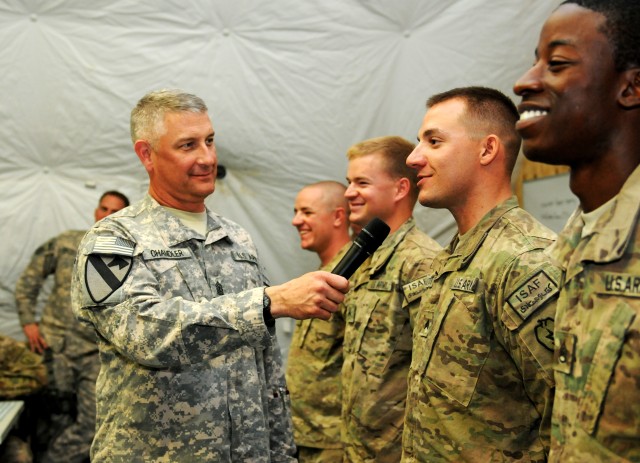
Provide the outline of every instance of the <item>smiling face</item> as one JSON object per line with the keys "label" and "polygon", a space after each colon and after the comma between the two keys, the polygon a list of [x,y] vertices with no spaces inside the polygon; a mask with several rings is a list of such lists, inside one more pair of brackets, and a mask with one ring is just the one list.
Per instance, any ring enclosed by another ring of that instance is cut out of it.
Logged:
{"label": "smiling face", "polygon": [[396,198],[399,179],[394,179],[389,173],[383,157],[380,153],[372,153],[349,160],[347,175],[348,187],[345,193],[345,197],[348,201],[350,210],[349,220],[357,226],[364,228],[375,216],[386,222],[394,215],[396,204]]}
{"label": "smiling face", "polygon": [[606,19],[603,15],[573,4],[566,4],[559,7],[547,20],[541,32],[536,53],[536,63],[515,83],[514,92],[523,98],[518,108],[522,116],[515,126],[523,138],[523,150],[528,159],[545,163],[575,166],[592,161],[602,155],[612,143],[616,131],[617,95],[620,86],[619,73],[615,70],[612,45],[602,31]]}
{"label": "smiling face", "polygon": [[299,192],[296,198],[294,208],[294,216],[292,220],[292,225],[296,227],[298,231],[303,249],[320,253],[330,245],[333,234],[334,224],[336,218],[334,213],[336,209],[331,207],[325,199],[321,188],[312,186],[303,189]]}
{"label": "smiling face", "polygon": [[407,165],[418,171],[419,202],[427,207],[455,209],[464,203],[470,188],[477,177],[477,160],[481,151],[481,140],[477,140],[470,136],[468,128],[464,124],[463,119],[466,109],[466,104],[461,98],[454,98],[437,104],[429,108],[424,118],[418,134],[419,143],[407,159]]}
{"label": "smiling face", "polygon": [[217,159],[214,141],[214,133],[208,114],[204,112],[181,111],[166,113],[164,119],[164,131],[153,148],[147,140],[138,140],[135,144],[136,152],[145,166],[150,178],[150,193],[161,205],[192,212],[204,212],[204,199],[214,192],[217,166]]}

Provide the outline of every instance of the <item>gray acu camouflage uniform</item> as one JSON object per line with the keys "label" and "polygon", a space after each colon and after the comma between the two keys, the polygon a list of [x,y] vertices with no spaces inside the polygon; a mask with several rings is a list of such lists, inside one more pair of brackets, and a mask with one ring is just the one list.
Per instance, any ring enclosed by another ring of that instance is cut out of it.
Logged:
{"label": "gray acu camouflage uniform", "polygon": [[640,316],[640,231],[638,224],[640,209],[640,166],[628,178],[615,200],[612,209],[599,218],[592,234],[582,237],[583,222],[579,210],[575,213],[559,236],[556,244],[549,249],[549,254],[562,265],[566,273],[558,302],[555,341],[555,362],[556,396],[553,412],[550,462],[623,461],[640,462]]}
{"label": "gray acu camouflage uniform", "polygon": [[517,200],[513,197],[495,208],[461,238],[457,235],[450,245],[435,258],[432,288],[423,294],[418,323],[414,332],[414,355],[409,376],[409,390],[403,442],[403,462],[497,462],[518,461],[544,462],[548,453],[550,420],[553,394],[553,321],[561,274],[560,269],[550,263],[543,250],[553,242],[554,234],[517,206]]}
{"label": "gray acu camouflage uniform", "polygon": [[85,233],[83,230],[71,230],[62,233],[46,242],[36,250],[30,262],[17,281],[15,296],[21,325],[36,323],[36,307],[39,294],[47,277],[53,275],[53,287],[43,310],[39,326],[41,334],[51,349],[53,378],[50,377],[52,393],[60,393],[68,395],[75,400],[77,415],[73,423],[70,418],[58,424],[64,427],[64,431],[51,442],[46,456],[52,461],[69,462],[82,461],[87,458],[94,434],[96,414],[95,384],[100,364],[95,334],[92,330],[77,321],[72,313],[70,290],[73,268],[79,244]]}
{"label": "gray acu camouflage uniform", "polygon": [[91,229],[81,245],[72,288],[73,308],[78,317],[94,326],[98,334],[102,367],[98,380],[98,426],[92,450],[92,462],[295,462],[289,406],[275,330],[266,326],[262,314],[265,277],[249,234],[235,224],[208,211],[206,237],[186,227],[148,195],[139,203],[106,218]]}
{"label": "gray acu camouflage uniform", "polygon": [[375,253],[350,278],[350,289],[343,304],[345,321],[344,363],[342,371],[343,402],[342,411],[342,438],[347,462],[375,461],[379,463],[398,463],[401,455],[401,442],[407,385],[407,377],[412,351],[412,329],[423,287],[419,282],[430,273],[432,259],[441,248],[438,244],[415,226],[415,220],[411,218],[385,240]]}

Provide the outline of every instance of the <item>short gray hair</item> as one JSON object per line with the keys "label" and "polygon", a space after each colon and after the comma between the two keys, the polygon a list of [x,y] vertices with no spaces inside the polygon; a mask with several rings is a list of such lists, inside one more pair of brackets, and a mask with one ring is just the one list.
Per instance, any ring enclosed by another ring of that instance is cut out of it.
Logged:
{"label": "short gray hair", "polygon": [[145,139],[154,147],[164,131],[164,118],[166,113],[187,111],[197,113],[205,113],[209,110],[202,99],[196,95],[190,94],[178,89],[160,89],[162,90],[153,91],[142,97],[137,104],[131,111],[130,128],[132,142],[141,139]]}

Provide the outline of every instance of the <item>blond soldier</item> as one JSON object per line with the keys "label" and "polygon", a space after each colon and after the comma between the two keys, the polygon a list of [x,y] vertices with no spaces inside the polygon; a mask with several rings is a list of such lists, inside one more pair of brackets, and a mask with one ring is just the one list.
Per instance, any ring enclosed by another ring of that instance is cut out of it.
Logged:
{"label": "blond soldier", "polygon": [[350,278],[352,288],[344,301],[345,333],[342,378],[343,394],[341,438],[343,442],[345,462],[369,461],[398,463],[401,453],[401,440],[407,384],[406,379],[411,358],[411,332],[423,286],[422,281],[429,273],[432,259],[441,246],[417,229],[412,214],[417,197],[415,172],[404,164],[414,145],[399,137],[390,136],[366,140],[351,147],[346,154],[349,161],[347,179],[349,183],[345,196],[349,201],[350,212],[349,219],[361,228],[376,216],[389,225],[390,234],[381,246]]}
{"label": "blond soldier", "polygon": [[[344,335],[344,320],[340,312],[335,312],[329,321],[313,319],[297,321],[290,347],[286,375],[287,385],[290,392],[295,441],[298,448],[298,459],[300,463],[329,463],[342,461],[342,447],[340,439],[341,393],[340,376],[343,360],[342,348]],[[302,248],[317,253],[322,270],[332,271],[351,244],[349,231],[348,206],[344,193],[347,187],[336,181],[324,181],[305,186],[296,197],[292,225],[298,229]]]}
{"label": "blond soldier", "polygon": [[205,200],[215,189],[217,162],[213,128],[203,99],[179,90],[162,90],[145,95],[131,112],[131,134],[134,148],[150,179],[148,195],[122,213],[106,218],[87,233],[81,244],[72,282],[73,312],[97,332],[102,367],[98,379],[96,435],[91,450],[91,463],[164,461],[179,462],[295,462],[289,400],[275,331],[275,317],[290,316],[299,319],[313,317],[328,319],[342,301],[349,284],[345,278],[325,272],[314,272],[270,288],[249,234],[237,224],[206,209]]}
{"label": "blond soldier", "polygon": [[419,143],[406,162],[418,172],[419,201],[422,205],[448,209],[456,220],[458,232],[449,245],[436,258],[427,291],[423,296],[413,341],[414,353],[409,376],[409,390],[403,442],[403,462],[468,462],[545,461],[549,445],[549,430],[553,382],[552,363],[554,311],[561,277],[560,269],[550,264],[543,251],[553,242],[554,234],[519,207],[511,189],[510,177],[519,151],[520,139],[514,128],[518,113],[510,99],[496,90],[480,87],[454,89],[431,97],[418,135]]}
{"label": "blond soldier", "polygon": [[640,74],[640,3],[634,0],[565,1],[546,21],[539,38],[534,66],[519,79],[513,90],[522,97],[517,128],[523,137],[525,155],[535,161],[570,166],[570,188],[581,204],[548,253],[565,268],[565,277],[558,303],[555,337],[555,367],[556,391],[552,422],[552,444],[549,462],[605,462],[640,461],[640,233],[638,222],[640,215]]}
{"label": "blond soldier", "polygon": [[[41,353],[50,348],[53,376],[47,393],[54,395],[56,405],[65,400],[62,410],[76,410],[75,415],[57,417],[51,425],[63,427],[54,431],[55,438],[49,444],[46,454],[43,458],[45,462],[82,462],[88,457],[95,426],[95,384],[99,369],[98,353],[94,333],[76,321],[71,308],[70,286],[73,267],[79,244],[86,231],[82,230],[68,230],[47,241],[36,250],[31,260],[17,281],[15,295],[19,318],[32,351]],[[95,222],[129,205],[128,197],[117,191],[107,191],[102,195],[94,212]],[[41,320],[37,322],[35,313],[38,297],[48,276],[53,277],[53,287],[42,313]]]}

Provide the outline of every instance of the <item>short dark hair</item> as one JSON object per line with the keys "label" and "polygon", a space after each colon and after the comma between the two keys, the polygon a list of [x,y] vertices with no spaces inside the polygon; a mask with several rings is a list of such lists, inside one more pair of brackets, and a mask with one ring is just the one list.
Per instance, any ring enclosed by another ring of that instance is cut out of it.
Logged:
{"label": "short dark hair", "polygon": [[566,0],[560,5],[569,4],[574,4],[601,14],[606,18],[605,26],[602,31],[610,41],[614,51],[614,61],[617,72],[640,66],[640,2],[636,0]]}
{"label": "short dark hair", "polygon": [[110,190],[105,192],[100,196],[99,202],[100,202],[107,196],[113,196],[118,197],[124,204],[127,208],[130,204],[129,200],[126,195],[118,191],[114,190]]}
{"label": "short dark hair", "polygon": [[483,137],[491,133],[496,133],[500,138],[506,149],[507,170],[510,174],[515,166],[521,143],[521,138],[514,127],[519,117],[519,112],[511,99],[501,92],[495,89],[481,86],[469,86],[456,88],[431,96],[426,103],[428,108],[452,99],[462,99],[466,104],[466,114],[471,116],[471,120],[466,121],[469,131],[479,137]]}

